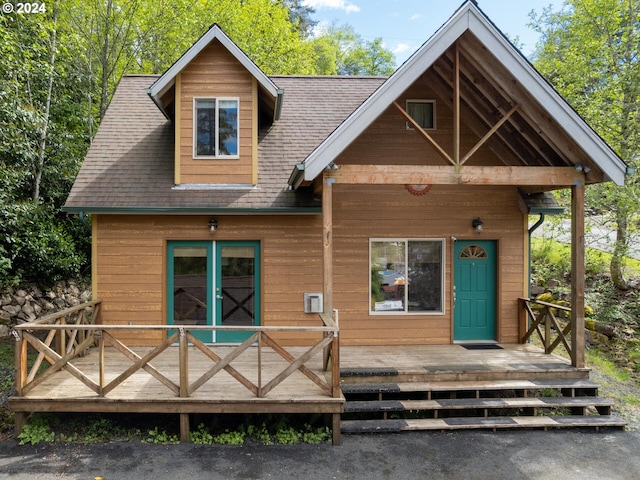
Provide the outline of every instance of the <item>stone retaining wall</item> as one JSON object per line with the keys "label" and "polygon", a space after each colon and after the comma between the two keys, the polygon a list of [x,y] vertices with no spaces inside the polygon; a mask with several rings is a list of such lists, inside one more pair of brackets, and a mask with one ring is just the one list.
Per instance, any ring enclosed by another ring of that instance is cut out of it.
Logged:
{"label": "stone retaining wall", "polygon": [[91,291],[90,284],[74,280],[58,281],[53,287],[47,289],[34,285],[30,285],[18,287],[10,287],[0,292],[0,336],[8,335],[12,326],[18,324],[32,321],[45,315],[59,311],[91,300]]}

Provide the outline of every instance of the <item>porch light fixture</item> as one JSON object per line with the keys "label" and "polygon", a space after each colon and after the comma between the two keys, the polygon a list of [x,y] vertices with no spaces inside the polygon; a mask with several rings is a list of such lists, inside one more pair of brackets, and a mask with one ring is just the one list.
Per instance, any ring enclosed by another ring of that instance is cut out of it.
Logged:
{"label": "porch light fixture", "polygon": [[481,217],[477,217],[472,220],[472,225],[473,229],[475,229],[477,233],[481,233],[483,230],[483,221],[479,218]]}
{"label": "porch light fixture", "polygon": [[216,230],[218,226],[218,224],[217,220],[212,218],[213,219],[210,219],[208,223],[211,233],[214,233]]}

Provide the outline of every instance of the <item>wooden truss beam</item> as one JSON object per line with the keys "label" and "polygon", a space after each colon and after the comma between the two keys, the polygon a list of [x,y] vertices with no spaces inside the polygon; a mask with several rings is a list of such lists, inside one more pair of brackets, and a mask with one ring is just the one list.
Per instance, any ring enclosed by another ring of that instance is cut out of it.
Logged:
{"label": "wooden truss beam", "polygon": [[335,183],[348,184],[434,184],[455,185],[459,184],[480,185],[546,186],[561,187],[573,186],[575,182],[584,182],[584,174],[571,167],[536,167],[514,166],[459,166],[405,165],[341,165],[339,169],[325,172],[325,180],[329,178],[334,179]]}

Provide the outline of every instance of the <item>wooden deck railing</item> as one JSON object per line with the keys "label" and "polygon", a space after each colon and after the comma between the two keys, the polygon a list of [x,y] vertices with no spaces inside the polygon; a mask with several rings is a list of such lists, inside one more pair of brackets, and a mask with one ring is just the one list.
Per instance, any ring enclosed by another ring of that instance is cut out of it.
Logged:
{"label": "wooden deck railing", "polygon": [[570,315],[571,308],[546,302],[528,298],[519,298],[521,317],[520,326],[521,332],[525,332],[522,336],[521,343],[527,342],[536,331],[544,347],[545,353],[550,354],[562,343],[571,358],[573,358],[572,353],[571,343],[568,337],[571,333],[571,321],[564,322],[559,320],[556,312],[564,312]]}
{"label": "wooden deck railing", "polygon": [[[286,327],[270,326],[246,327],[102,325],[100,321],[100,299],[61,312],[44,317],[36,321],[16,326],[13,332],[17,342],[16,355],[16,396],[25,396],[34,388],[57,372],[64,369],[88,387],[99,397],[106,396],[139,370],[143,370],[155,378],[178,397],[190,397],[218,373],[224,370],[256,397],[263,398],[294,372],[299,371],[330,397],[340,397],[339,372],[339,331],[336,311],[333,316],[326,314],[319,315],[323,326],[311,327]],[[204,330],[251,332],[250,338],[234,347],[222,358],[208,345],[199,340],[193,333]],[[166,338],[142,356],[119,340],[116,332],[166,330]],[[273,332],[319,333],[322,339],[296,358],[274,339]],[[151,362],[163,352],[178,342],[179,379],[176,383],[168,374],[153,366]],[[251,381],[231,365],[244,351],[257,344],[257,381]],[[287,366],[270,380],[264,382],[261,361],[263,348],[269,348],[287,361]],[[195,348],[213,362],[210,369],[193,381],[189,381],[189,348]],[[89,347],[97,347],[99,359],[98,364],[99,371],[98,378],[80,370],[73,362],[76,357],[83,356]],[[115,372],[107,370],[111,367],[105,360],[105,346],[110,346],[132,361],[131,365],[123,371]],[[305,365],[320,353],[324,353],[323,364],[325,371],[331,367],[330,382]],[[28,365],[29,347],[38,353],[33,365]],[[113,378],[107,383],[106,377]]]}

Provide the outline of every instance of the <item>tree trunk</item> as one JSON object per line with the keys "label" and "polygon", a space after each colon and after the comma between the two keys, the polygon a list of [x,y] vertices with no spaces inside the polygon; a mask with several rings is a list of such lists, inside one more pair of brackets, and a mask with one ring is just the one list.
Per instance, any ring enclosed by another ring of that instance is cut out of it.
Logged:
{"label": "tree trunk", "polygon": [[629,286],[628,281],[625,279],[623,269],[623,261],[628,249],[628,220],[625,209],[619,208],[615,211],[617,223],[616,238],[614,246],[614,250],[610,264],[610,272],[613,285],[619,290],[628,290]]}
{"label": "tree trunk", "polygon": [[45,108],[43,122],[38,141],[38,153],[34,173],[34,180],[32,198],[34,202],[38,202],[40,195],[40,188],[45,159],[46,141],[50,117],[50,109],[55,72],[55,68],[57,41],[57,27],[58,3],[54,1],[53,8],[53,28],[51,40],[51,44],[50,67],[47,88],[47,94],[45,102]]}

